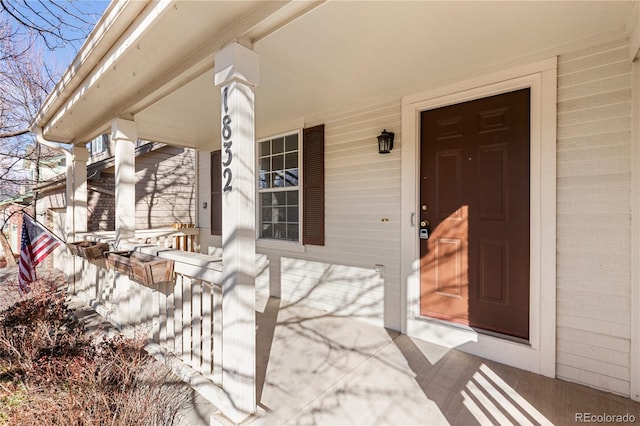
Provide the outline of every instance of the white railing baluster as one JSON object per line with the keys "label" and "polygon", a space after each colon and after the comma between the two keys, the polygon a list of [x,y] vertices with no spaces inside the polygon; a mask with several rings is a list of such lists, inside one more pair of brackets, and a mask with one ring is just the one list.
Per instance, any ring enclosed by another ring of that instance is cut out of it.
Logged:
{"label": "white railing baluster", "polygon": [[201,373],[212,379],[213,342],[213,301],[212,284],[203,282],[202,287],[202,364]]}
{"label": "white railing baluster", "polygon": [[167,293],[169,282],[161,282],[158,290],[160,300],[159,323],[160,328],[159,333],[159,343],[166,351],[167,345],[166,346],[167,339]]}
{"label": "white railing baluster", "polygon": [[200,280],[193,280],[192,289],[192,360],[191,358],[192,367],[199,372],[202,364],[202,316],[202,284]]}
{"label": "white railing baluster", "polygon": [[181,275],[176,275],[174,291],[174,299],[175,313],[174,317],[175,343],[175,349],[174,354],[178,357],[182,358],[183,354],[183,344],[184,346],[183,337],[184,332],[183,309],[183,282],[185,278]]}
{"label": "white railing baluster", "polygon": [[183,317],[183,327],[182,340],[183,344],[182,359],[187,365],[192,366],[192,296],[193,279],[187,277],[183,277],[182,301]]}
{"label": "white railing baluster", "polygon": [[[169,291],[167,295],[167,308],[166,315],[167,319],[166,326],[166,349],[168,353],[175,353],[175,295],[174,291]],[[168,290],[172,287],[171,283],[167,283],[167,288]]]}
{"label": "white railing baluster", "polygon": [[222,372],[223,374],[222,362],[222,287],[218,285],[214,285],[213,288],[213,361],[213,382],[222,387]]}

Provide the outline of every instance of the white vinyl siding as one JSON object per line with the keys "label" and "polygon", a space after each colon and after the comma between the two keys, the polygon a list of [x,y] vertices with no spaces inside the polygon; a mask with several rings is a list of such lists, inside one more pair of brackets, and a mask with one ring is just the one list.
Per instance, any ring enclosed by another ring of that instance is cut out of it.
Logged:
{"label": "white vinyl siding", "polygon": [[557,377],[629,396],[630,358],[630,285],[631,131],[631,66],[626,39],[559,57],[558,77],[557,268]]}
{"label": "white vinyl siding", "polygon": [[151,152],[137,157],[135,161],[136,175],[136,229],[147,229],[170,226],[175,223],[195,223],[195,187],[193,179],[195,172],[195,152],[191,149],[166,146]]}
{"label": "white vinyl siding", "polygon": [[[336,315],[353,317],[382,326],[399,329],[400,293],[400,155],[401,144],[400,125],[400,99],[373,105],[310,117],[305,120],[307,125],[325,123],[325,246],[306,246],[304,252],[295,253],[273,249],[260,249],[268,255],[271,265],[271,283],[280,284],[281,298],[287,302],[300,302]],[[377,138],[383,127],[396,132],[394,150],[388,155],[378,155]]]}

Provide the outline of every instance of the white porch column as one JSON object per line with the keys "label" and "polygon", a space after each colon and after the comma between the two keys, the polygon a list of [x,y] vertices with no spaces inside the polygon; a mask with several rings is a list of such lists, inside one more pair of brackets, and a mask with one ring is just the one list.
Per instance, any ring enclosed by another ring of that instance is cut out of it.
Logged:
{"label": "white porch column", "polygon": [[86,146],[80,146],[74,145],[72,149],[73,161],[73,204],[74,208],[73,213],[73,227],[74,239],[78,233],[87,232],[88,227],[87,220],[88,216],[87,211],[87,171],[88,151]]}
{"label": "white porch column", "polygon": [[254,96],[253,89],[258,85],[258,55],[237,43],[231,43],[215,55],[215,84],[221,88],[221,150],[223,195],[222,200],[222,243],[223,247],[222,310],[222,386],[229,399],[227,407],[221,407],[227,416],[237,423],[256,411],[255,328],[255,241],[256,237],[255,222],[255,155]]}
{"label": "white porch column", "polygon": [[67,155],[67,176],[66,195],[67,199],[66,216],[67,217],[65,229],[67,241],[75,241],[76,237],[76,233],[86,232],[87,228],[87,170],[88,150],[83,146],[74,146],[71,151],[71,155]]}
{"label": "white porch column", "polygon": [[133,121],[118,118],[113,120],[112,125],[112,137],[115,147],[115,198],[116,206],[115,210],[116,246],[120,247],[121,243],[134,238],[135,234],[135,143],[137,140],[137,124]]}
{"label": "white porch column", "polygon": [[[66,237],[68,242],[73,242],[78,240],[77,233],[87,232],[87,171],[88,151],[86,147],[74,145],[72,148],[71,155],[66,155],[67,159],[67,177],[66,194],[67,198],[66,217]],[[68,266],[72,270],[66,271],[70,280],[73,284],[73,293],[75,293],[77,288],[76,283],[80,278],[81,268],[81,261],[73,255]]]}

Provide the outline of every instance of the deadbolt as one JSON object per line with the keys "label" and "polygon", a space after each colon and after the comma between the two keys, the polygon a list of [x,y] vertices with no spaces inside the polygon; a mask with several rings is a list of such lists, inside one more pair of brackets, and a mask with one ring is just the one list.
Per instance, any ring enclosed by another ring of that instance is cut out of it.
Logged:
{"label": "deadbolt", "polygon": [[426,227],[427,225],[427,221],[424,220],[420,222],[420,226],[422,227]]}
{"label": "deadbolt", "polygon": [[425,211],[427,211],[427,205],[425,204],[422,205],[422,210]]}

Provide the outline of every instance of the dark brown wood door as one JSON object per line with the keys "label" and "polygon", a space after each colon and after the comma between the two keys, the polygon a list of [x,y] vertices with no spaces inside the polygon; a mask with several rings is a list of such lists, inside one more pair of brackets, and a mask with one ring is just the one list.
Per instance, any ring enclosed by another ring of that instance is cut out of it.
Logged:
{"label": "dark brown wood door", "polygon": [[480,329],[525,339],[529,339],[529,296],[530,94],[529,88],[423,112],[421,116],[421,191],[420,222],[430,226],[430,239],[420,239],[421,315],[464,324]]}

